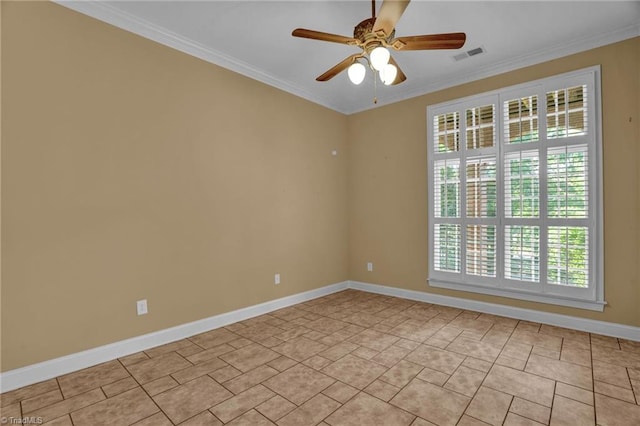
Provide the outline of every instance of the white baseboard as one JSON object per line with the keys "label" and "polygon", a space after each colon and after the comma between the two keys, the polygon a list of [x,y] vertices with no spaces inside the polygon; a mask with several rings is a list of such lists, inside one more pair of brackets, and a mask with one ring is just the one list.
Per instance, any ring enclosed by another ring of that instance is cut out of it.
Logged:
{"label": "white baseboard", "polygon": [[640,341],[640,327],[631,326],[615,323],[546,312],[466,299],[379,285],[355,281],[349,281],[349,288],[379,294],[398,297],[411,300],[475,311],[523,320],[551,325],[636,341]]}
{"label": "white baseboard", "polygon": [[345,281],[316,289],[259,304],[147,334],[61,357],[5,372],[0,374],[0,392],[5,392],[56,377],[85,368],[164,344],[179,340],[233,323],[251,318],[340,291],[348,288],[349,281]]}
{"label": "white baseboard", "polygon": [[0,374],[0,392],[5,392],[56,377],[154,347],[178,340],[290,306],[334,293],[349,288],[368,292],[491,314],[568,328],[632,340],[640,341],[640,328],[621,324],[588,319],[466,299],[354,281],[345,281],[306,292],[293,295],[159,331],[132,338],[6,372]]}

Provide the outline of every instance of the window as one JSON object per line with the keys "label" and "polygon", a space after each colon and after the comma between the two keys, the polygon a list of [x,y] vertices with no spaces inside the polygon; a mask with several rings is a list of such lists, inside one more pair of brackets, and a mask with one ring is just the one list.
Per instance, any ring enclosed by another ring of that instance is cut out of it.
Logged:
{"label": "window", "polygon": [[429,285],[603,311],[602,214],[602,194],[599,75],[599,66],[496,91],[428,107]]}

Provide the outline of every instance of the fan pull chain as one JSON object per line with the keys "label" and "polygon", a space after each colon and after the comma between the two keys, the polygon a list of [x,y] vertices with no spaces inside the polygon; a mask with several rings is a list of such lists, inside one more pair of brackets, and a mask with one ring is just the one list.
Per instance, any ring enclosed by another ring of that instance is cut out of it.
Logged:
{"label": "fan pull chain", "polygon": [[373,73],[374,85],[374,94],[373,103],[376,104],[377,104],[377,80],[375,72]]}

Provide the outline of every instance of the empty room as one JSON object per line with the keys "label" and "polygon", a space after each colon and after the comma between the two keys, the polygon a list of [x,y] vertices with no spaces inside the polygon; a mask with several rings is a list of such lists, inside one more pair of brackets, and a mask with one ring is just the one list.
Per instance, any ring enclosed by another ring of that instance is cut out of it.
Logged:
{"label": "empty room", "polygon": [[1,142],[0,424],[184,426],[211,425],[345,426],[508,425],[640,425],[640,1],[432,1],[428,0],[278,1],[0,1]]}

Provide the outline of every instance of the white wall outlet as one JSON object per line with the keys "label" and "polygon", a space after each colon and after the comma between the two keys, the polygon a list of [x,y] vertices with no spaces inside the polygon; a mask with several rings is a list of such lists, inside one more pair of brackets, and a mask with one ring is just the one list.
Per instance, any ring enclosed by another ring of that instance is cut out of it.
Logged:
{"label": "white wall outlet", "polygon": [[373,264],[372,262],[368,262],[367,265],[367,271],[371,272],[372,270],[373,272]]}
{"label": "white wall outlet", "polygon": [[332,150],[331,152],[332,156],[337,156],[337,150]]}
{"label": "white wall outlet", "polygon": [[280,274],[278,273],[276,273],[274,277],[274,282],[276,285],[280,284]]}
{"label": "white wall outlet", "polygon": [[147,301],[148,300],[144,299],[136,302],[137,311],[137,315],[143,315],[148,313]]}

